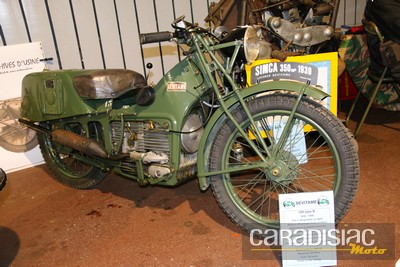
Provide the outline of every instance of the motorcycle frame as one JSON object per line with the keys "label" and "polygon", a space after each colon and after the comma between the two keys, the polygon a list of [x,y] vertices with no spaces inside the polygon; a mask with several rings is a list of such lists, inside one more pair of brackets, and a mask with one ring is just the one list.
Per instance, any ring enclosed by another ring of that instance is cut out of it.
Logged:
{"label": "motorcycle frame", "polygon": [[[291,123],[287,123],[277,147],[272,151],[266,145],[246,105],[246,101],[262,93],[280,90],[291,92],[298,95],[297,102],[291,113],[288,122],[294,116],[297,106],[305,95],[321,100],[329,95],[324,92],[307,84],[295,81],[271,81],[244,88],[239,87],[231,77],[234,64],[239,51],[243,46],[243,41],[239,40],[216,45],[209,35],[202,29],[197,27],[189,31],[190,35],[187,43],[191,46],[186,57],[174,67],[155,85],[156,97],[151,105],[145,106],[126,104],[128,100],[124,98],[106,99],[81,99],[72,85],[72,79],[77,71],[63,71],[49,72],[49,76],[57,78],[56,84],[61,85],[54,90],[61,90],[62,99],[57,98],[56,102],[60,105],[53,114],[44,114],[39,102],[43,97],[43,83],[39,84],[33,79],[25,78],[23,87],[31,90],[23,90],[21,116],[32,122],[50,123],[54,129],[63,129],[65,124],[79,122],[88,134],[90,122],[99,122],[103,127],[105,151],[110,154],[112,150],[110,131],[110,121],[120,121],[122,133],[125,122],[134,121],[156,122],[163,127],[168,134],[168,138],[170,146],[170,162],[171,174],[158,178],[152,178],[144,177],[141,160],[136,160],[137,177],[124,172],[122,168],[122,162],[104,158],[91,158],[76,154],[77,159],[107,171],[113,170],[120,175],[146,183],[174,186],[180,183],[177,178],[177,172],[180,163],[181,145],[180,132],[187,117],[196,107],[209,90],[213,90],[219,105],[213,112],[204,126],[204,130],[197,153],[197,175],[201,189],[206,190],[210,184],[209,176],[238,171],[238,168],[209,172],[209,157],[213,141],[221,125],[227,120],[231,120],[245,139],[250,143],[263,161],[258,164],[240,167],[240,169],[267,168],[277,151],[283,144],[284,136],[290,132]],[[246,132],[242,130],[239,124],[232,115],[231,110],[241,107],[247,115],[256,132],[256,138],[263,144],[266,156],[259,152]],[[222,95],[219,90],[219,85],[215,77],[216,72],[220,72],[230,85],[232,91],[227,95]],[[166,86],[170,83],[178,83],[185,82],[187,88],[183,91],[168,91]],[[227,47],[234,47],[234,54],[222,60],[217,55],[220,50]],[[122,145],[123,134],[117,145]],[[69,101],[73,101],[74,105],[70,106]],[[38,104],[34,105],[35,100]]]}
{"label": "motorcycle frame", "polygon": [[[214,92],[217,96],[220,107],[214,114],[206,126],[199,146],[197,172],[197,176],[199,180],[199,185],[202,190],[206,190],[210,184],[209,177],[215,175],[228,173],[242,170],[258,168],[265,168],[271,165],[274,160],[278,150],[282,148],[286,139],[289,134],[292,127],[292,119],[303,96],[308,96],[320,100],[324,99],[329,95],[317,88],[310,86],[307,84],[294,81],[271,81],[242,89],[234,82],[231,76],[232,69],[240,48],[243,46],[243,41],[239,40],[226,43],[209,46],[206,38],[199,35],[194,35],[194,43],[199,59],[201,67],[210,79]],[[289,92],[293,92],[298,95],[297,100],[282,133],[282,137],[273,151],[268,148],[257,127],[251,114],[246,105],[246,101],[262,93],[268,92],[280,90]],[[217,131],[226,120],[231,120],[238,130],[241,135],[250,145],[262,160],[259,164],[252,164],[238,168],[209,172],[208,167],[209,159],[212,143],[217,133]],[[231,111],[239,106],[242,108],[249,119],[252,126],[255,131],[257,141],[262,144],[264,150],[267,156],[266,158],[256,147],[253,140],[251,140],[247,133],[243,131],[239,124],[232,115]],[[218,85],[213,77],[214,70],[219,70],[232,88],[232,92],[228,97],[222,96],[218,89]],[[213,52],[231,46],[235,47],[232,57],[227,59],[224,67],[219,61]],[[211,57],[211,61],[207,62],[206,54]]]}

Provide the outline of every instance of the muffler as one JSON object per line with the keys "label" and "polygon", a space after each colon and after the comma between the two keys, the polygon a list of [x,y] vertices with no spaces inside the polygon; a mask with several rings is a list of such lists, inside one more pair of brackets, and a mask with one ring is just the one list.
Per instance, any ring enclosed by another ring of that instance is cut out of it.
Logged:
{"label": "muffler", "polygon": [[61,129],[57,129],[50,132],[51,140],[59,144],[66,146],[83,153],[87,155],[92,156],[103,158],[107,158],[108,154],[107,153],[102,146],[101,146],[96,142],[92,140],[74,133]]}
{"label": "muffler", "polygon": [[39,125],[37,125],[27,120],[19,118],[19,122],[20,122],[37,131],[42,132],[46,134],[51,137],[52,141],[53,141],[61,145],[66,146],[73,149],[88,155],[96,157],[104,158],[108,158],[108,154],[101,145],[94,141],[90,139],[71,132],[66,130],[59,129],[53,130],[49,130]]}

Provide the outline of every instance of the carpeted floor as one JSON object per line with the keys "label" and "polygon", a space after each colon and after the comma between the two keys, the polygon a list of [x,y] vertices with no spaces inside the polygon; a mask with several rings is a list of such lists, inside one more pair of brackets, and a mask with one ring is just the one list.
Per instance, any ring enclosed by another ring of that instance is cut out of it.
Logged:
{"label": "carpeted floor", "polygon": [[[72,189],[59,184],[48,175],[46,166],[42,165],[9,174],[7,186],[0,194],[0,266],[188,266],[280,266],[281,262],[278,256],[265,260],[243,260],[242,251],[242,233],[230,222],[219,208],[210,190],[201,193],[195,180],[174,189],[155,187],[142,188],[134,182],[111,174],[97,189],[82,191]],[[346,259],[339,256],[338,266],[393,266],[400,257],[400,214],[398,208],[400,204],[400,112],[388,112],[381,110],[372,110],[358,138],[361,173],[359,188],[354,203],[341,224],[380,224],[387,223],[396,229],[395,236],[387,237],[398,245],[389,260]],[[345,102],[341,104],[341,110],[347,110],[349,103]],[[352,120],[350,127],[354,129],[356,123]]]}

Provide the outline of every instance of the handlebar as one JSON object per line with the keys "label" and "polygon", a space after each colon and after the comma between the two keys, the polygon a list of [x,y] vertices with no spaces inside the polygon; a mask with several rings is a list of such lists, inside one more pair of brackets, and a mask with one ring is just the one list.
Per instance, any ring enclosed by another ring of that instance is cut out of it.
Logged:
{"label": "handlebar", "polygon": [[174,36],[175,35],[171,32],[166,31],[162,32],[158,32],[150,33],[140,34],[140,40],[141,44],[154,43],[166,41],[170,41]]}

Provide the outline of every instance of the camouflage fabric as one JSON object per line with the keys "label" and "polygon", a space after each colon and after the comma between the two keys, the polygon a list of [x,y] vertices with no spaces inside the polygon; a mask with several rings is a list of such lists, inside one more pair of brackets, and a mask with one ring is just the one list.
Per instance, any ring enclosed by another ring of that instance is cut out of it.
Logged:
{"label": "camouflage fabric", "polygon": [[[346,64],[346,69],[352,79],[358,90],[362,90],[362,95],[369,99],[372,89],[376,86],[368,78],[363,88],[362,89],[363,83],[367,74],[368,68],[370,61],[370,55],[366,41],[366,35],[356,34],[358,35],[346,35],[340,46],[339,54]],[[382,84],[379,90],[376,98],[374,104],[379,106],[387,110],[396,111],[400,110],[400,105],[398,96],[392,84]]]}

